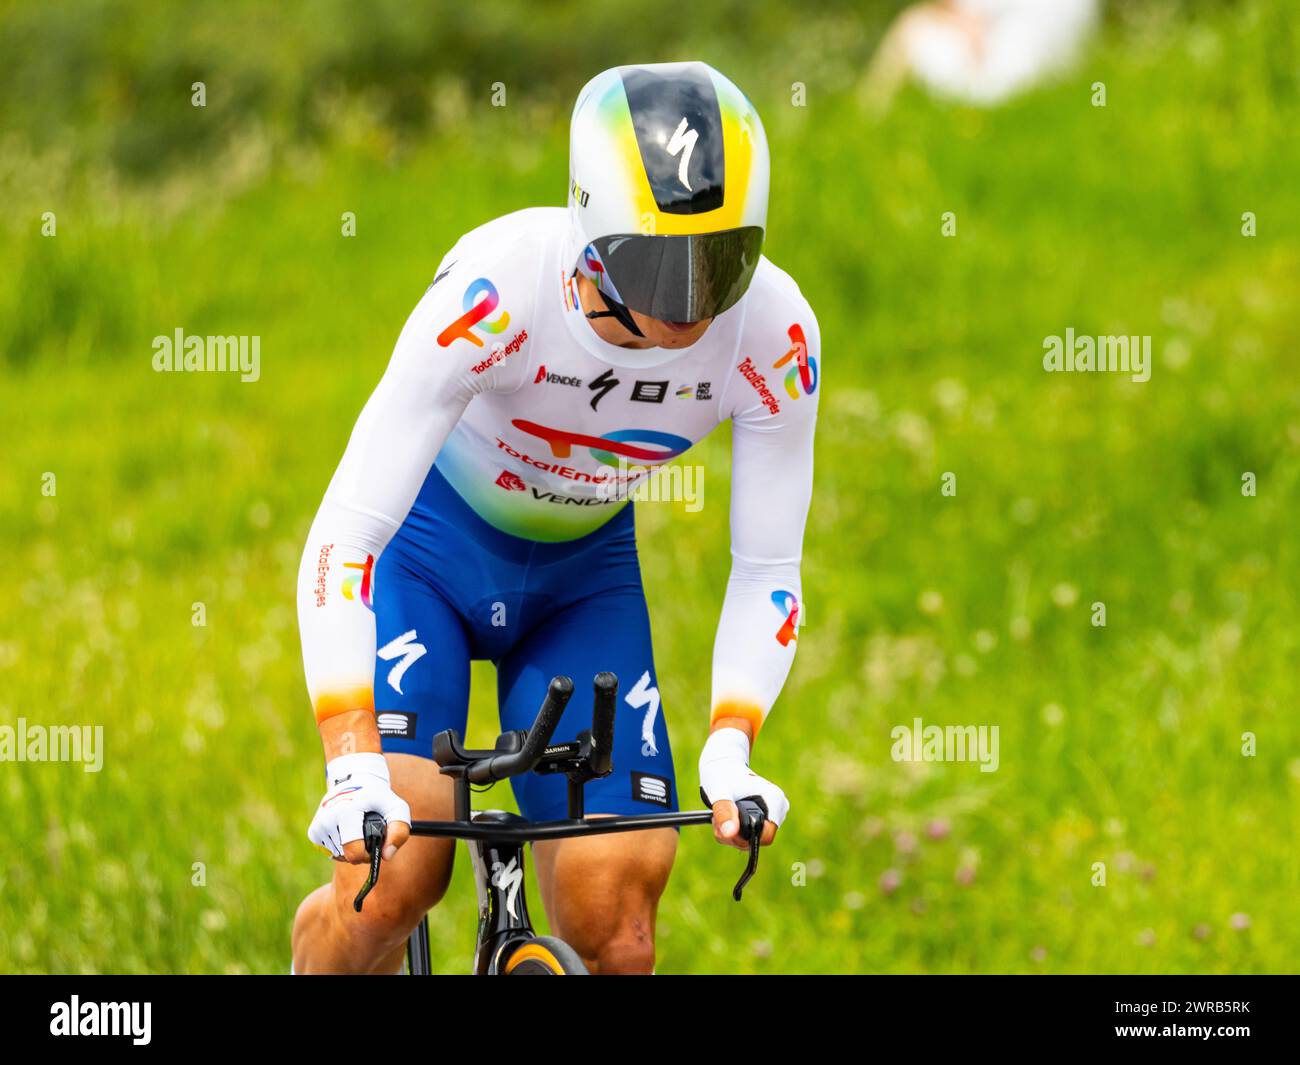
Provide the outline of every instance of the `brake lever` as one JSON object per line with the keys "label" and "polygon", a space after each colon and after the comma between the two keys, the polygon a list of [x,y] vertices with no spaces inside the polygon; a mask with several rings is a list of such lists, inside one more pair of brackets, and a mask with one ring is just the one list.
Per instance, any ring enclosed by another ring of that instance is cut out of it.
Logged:
{"label": "brake lever", "polygon": [[763,832],[768,814],[766,803],[761,796],[750,796],[737,802],[740,836],[749,842],[749,859],[745,870],[733,889],[733,899],[737,902],[741,901],[743,889],[757,871]]}
{"label": "brake lever", "polygon": [[369,876],[354,900],[354,911],[361,912],[364,900],[379,881],[383,844],[385,838],[386,824],[382,816],[374,812],[368,812],[365,816],[363,824],[363,838],[367,852],[370,858],[370,871]]}

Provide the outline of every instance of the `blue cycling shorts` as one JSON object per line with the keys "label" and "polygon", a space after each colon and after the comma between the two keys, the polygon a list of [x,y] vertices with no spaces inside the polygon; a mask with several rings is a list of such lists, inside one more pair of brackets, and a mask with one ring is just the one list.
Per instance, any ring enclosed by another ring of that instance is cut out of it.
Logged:
{"label": "blue cycling shorts", "polygon": [[[552,740],[565,743],[591,724],[593,675],[608,669],[619,678],[612,775],[586,785],[587,813],[627,814],[678,810],[674,770],[653,659],[650,629],[637,556],[632,505],[627,505],[603,527],[576,540],[559,543],[534,542],[502,532],[480,518],[433,467],[406,521],[375,563],[372,596],[379,648],[373,690],[383,750],[431,758],[433,735],[448,728],[466,733],[471,659],[491,660],[496,666],[501,730],[528,729],[537,714],[551,678],[559,673],[572,678],[576,689]],[[567,777],[530,774],[511,780],[519,808],[531,821],[566,817]]]}

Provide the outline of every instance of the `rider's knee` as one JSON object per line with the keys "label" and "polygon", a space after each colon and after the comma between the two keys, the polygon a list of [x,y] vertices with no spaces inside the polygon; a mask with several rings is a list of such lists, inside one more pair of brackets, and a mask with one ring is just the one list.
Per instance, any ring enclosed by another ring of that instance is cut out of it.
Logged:
{"label": "rider's knee", "polygon": [[448,887],[449,870],[447,875],[385,876],[366,898],[361,912],[356,912],[353,903],[356,893],[337,889],[335,902],[343,926],[349,935],[387,946],[393,946],[403,942],[427,912],[440,902]]}
{"label": "rider's knee", "polygon": [[613,934],[600,945],[596,958],[597,970],[602,975],[645,975],[652,973],[655,962],[655,951],[654,940],[647,921],[640,918],[630,918],[619,923]]}

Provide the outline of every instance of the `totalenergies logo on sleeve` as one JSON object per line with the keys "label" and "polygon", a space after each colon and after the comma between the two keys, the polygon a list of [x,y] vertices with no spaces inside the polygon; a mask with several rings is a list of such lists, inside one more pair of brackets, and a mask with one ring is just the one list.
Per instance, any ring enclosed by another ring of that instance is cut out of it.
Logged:
{"label": "totalenergies logo on sleeve", "polygon": [[341,587],[344,598],[355,601],[358,597],[366,608],[372,609],[372,573],[374,557],[368,554],[365,563],[343,562],[343,569],[354,571],[344,576]]}
{"label": "totalenergies logo on sleeve", "polygon": [[803,330],[799,324],[795,323],[788,328],[788,335],[792,345],[789,351],[773,364],[774,368],[780,368],[794,360],[784,379],[785,389],[792,399],[799,398],[800,388],[805,395],[811,395],[817,388],[819,379],[817,358],[810,357]]}
{"label": "totalenergies logo on sleeve", "polygon": [[797,597],[791,592],[786,590],[776,590],[771,593],[771,600],[779,612],[784,615],[784,620],[775,637],[782,646],[788,646],[791,641],[797,640],[797,631],[799,612],[799,605]]}
{"label": "totalenergies logo on sleeve", "polygon": [[463,299],[464,314],[446,327],[436,338],[440,346],[447,347],[458,339],[468,339],[476,346],[483,347],[485,342],[472,331],[476,329],[487,334],[494,335],[502,333],[508,326],[510,319],[509,312],[504,312],[492,322],[485,319],[499,306],[500,298],[497,288],[486,278],[477,278],[466,289]]}

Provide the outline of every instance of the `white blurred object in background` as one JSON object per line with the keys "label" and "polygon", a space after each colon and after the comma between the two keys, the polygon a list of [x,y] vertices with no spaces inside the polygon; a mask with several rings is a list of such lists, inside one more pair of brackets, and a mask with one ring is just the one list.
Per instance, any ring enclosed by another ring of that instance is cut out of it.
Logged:
{"label": "white blurred object in background", "polygon": [[864,92],[869,102],[879,107],[887,104],[898,87],[910,76],[937,95],[977,105],[992,106],[1066,68],[1093,31],[1098,21],[1099,0],[943,0],[917,5],[901,13],[884,37],[866,77]]}

